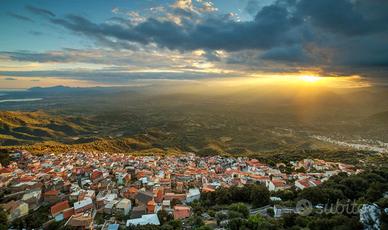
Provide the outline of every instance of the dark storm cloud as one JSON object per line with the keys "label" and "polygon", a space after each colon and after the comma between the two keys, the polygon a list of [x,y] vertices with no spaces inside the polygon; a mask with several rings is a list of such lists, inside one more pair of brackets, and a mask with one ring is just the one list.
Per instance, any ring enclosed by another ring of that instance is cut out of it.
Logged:
{"label": "dark storm cloud", "polygon": [[266,6],[271,5],[275,2],[277,1],[275,0],[248,0],[244,9],[244,11],[248,13],[249,15],[254,16],[255,16],[260,9]]}
{"label": "dark storm cloud", "polygon": [[11,12],[6,13],[10,16],[19,20],[33,22],[33,20],[31,18],[21,15]]}
{"label": "dark storm cloud", "polygon": [[[309,19],[317,27],[332,32],[350,36],[355,35],[360,35],[387,30],[387,21],[381,21],[382,18],[374,18],[367,15],[362,6],[358,5],[357,1],[353,2],[344,0],[301,0],[297,5],[297,14]],[[388,5],[386,4],[381,6],[376,5],[373,7],[385,7],[388,11]],[[372,6],[374,5],[373,1],[370,1]]]}
{"label": "dark storm cloud", "polygon": [[46,9],[36,7],[34,6],[28,5],[27,4],[26,9],[35,14],[47,17],[47,16],[51,17],[55,17],[56,15],[52,12]]}
{"label": "dark storm cloud", "polygon": [[245,11],[251,15],[253,15],[253,16],[259,11],[260,7],[259,1],[255,0],[249,0],[247,3],[246,8],[245,6]]}
{"label": "dark storm cloud", "polygon": [[[258,1],[248,1],[253,18],[248,21],[237,21],[228,16],[217,14],[202,16],[186,9],[173,9],[170,13],[180,18],[180,23],[160,17],[150,17],[138,23],[134,23],[124,18],[97,23],[78,15],[71,15],[61,18],[54,18],[53,12],[33,7],[27,7],[30,11],[50,17],[50,21],[71,31],[94,39],[99,45],[116,49],[133,49],[133,44],[142,45],[156,44],[160,48],[165,48],[183,52],[201,49],[206,51],[205,57],[210,61],[231,64],[245,65],[249,69],[263,69],[270,68],[265,63],[274,63],[278,64],[303,67],[308,66],[321,68],[330,73],[375,75],[388,73],[388,13],[388,0],[374,0],[370,1],[354,0],[280,0],[265,6],[255,5]],[[68,62],[70,57],[47,54],[41,54],[37,56],[20,53],[11,53],[10,57],[15,60],[26,60]],[[223,50],[232,53],[231,57],[223,59],[213,54],[217,50]]]}
{"label": "dark storm cloud", "polygon": [[171,21],[164,21],[152,18],[148,18],[145,22],[135,25],[129,26],[118,24],[104,23],[100,24],[94,23],[83,17],[71,15],[61,19],[50,19],[53,23],[58,24],[76,32],[98,39],[110,37],[125,41],[129,41],[144,44],[156,43],[161,47],[166,47],[170,49],[184,50],[207,49],[221,49],[231,51],[254,48],[259,48],[263,49],[286,43],[291,43],[300,39],[296,37],[289,37],[288,30],[295,28],[297,22],[292,19],[288,14],[287,9],[276,5],[266,7],[258,13],[253,21],[243,22],[238,22],[217,17],[207,18],[196,24],[187,20],[183,25],[179,25]]}
{"label": "dark storm cloud", "polygon": [[262,59],[267,60],[277,61],[288,62],[303,62],[307,62],[311,59],[305,51],[304,48],[298,45],[293,45],[295,46],[285,47],[276,47],[269,50],[264,53],[261,57]]}

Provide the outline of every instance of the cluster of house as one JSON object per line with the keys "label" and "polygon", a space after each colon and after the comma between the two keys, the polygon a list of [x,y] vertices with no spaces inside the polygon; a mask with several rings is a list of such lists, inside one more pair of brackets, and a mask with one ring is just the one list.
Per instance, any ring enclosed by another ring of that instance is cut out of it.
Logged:
{"label": "cluster of house", "polygon": [[[96,224],[95,219],[96,215],[115,217],[113,223],[111,218],[103,225],[101,229],[117,229],[124,219],[126,225],[144,225],[148,224],[161,225],[157,214],[159,210],[164,210],[176,219],[184,219],[190,217],[191,213],[190,203],[200,198],[201,193],[210,192],[218,188],[253,183],[262,183],[271,191],[283,190],[295,186],[300,189],[318,185],[331,176],[343,172],[351,174],[359,172],[352,165],[308,159],[296,162],[291,162],[287,165],[279,164],[274,167],[264,164],[255,159],[241,158],[228,158],[219,156],[201,157],[190,154],[179,156],[133,156],[125,154],[91,153],[74,153],[43,155],[38,156],[25,152],[18,152],[14,161],[6,167],[0,167],[0,188],[3,194],[0,206],[6,210],[10,221],[14,220],[37,210],[43,206],[50,206],[51,219],[47,223],[63,221],[65,225],[87,229],[93,229]],[[284,173],[281,167],[291,167],[291,173]]]}

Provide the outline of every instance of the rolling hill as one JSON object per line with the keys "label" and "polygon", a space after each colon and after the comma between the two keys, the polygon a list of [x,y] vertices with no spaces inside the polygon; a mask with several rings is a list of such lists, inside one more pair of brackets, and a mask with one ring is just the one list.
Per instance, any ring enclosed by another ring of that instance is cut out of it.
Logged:
{"label": "rolling hill", "polygon": [[56,140],[65,142],[70,141],[78,135],[92,133],[92,127],[87,120],[79,118],[54,116],[48,114],[40,111],[30,112],[0,111],[0,145],[10,145],[25,144],[48,140]]}

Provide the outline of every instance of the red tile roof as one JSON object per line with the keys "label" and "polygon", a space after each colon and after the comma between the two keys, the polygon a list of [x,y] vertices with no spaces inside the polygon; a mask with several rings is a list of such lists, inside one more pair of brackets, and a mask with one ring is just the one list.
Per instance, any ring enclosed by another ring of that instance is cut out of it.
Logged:
{"label": "red tile roof", "polygon": [[190,211],[191,211],[190,207],[187,206],[177,205],[174,208],[174,219],[181,219],[186,218],[190,216]]}
{"label": "red tile roof", "polygon": [[7,168],[1,168],[0,170],[0,174],[5,173],[10,173],[13,171],[11,169]]}
{"label": "red tile roof", "polygon": [[59,192],[58,190],[52,190],[45,192],[44,195],[47,196],[56,196],[60,193]]}
{"label": "red tile roof", "polygon": [[205,187],[203,189],[202,187],[202,192],[206,193],[207,192],[214,192],[215,190],[211,188]]}
{"label": "red tile roof", "polygon": [[66,200],[67,201],[63,201],[56,204],[51,207],[51,213],[53,216],[57,214],[66,209],[70,208],[68,201]]}
{"label": "red tile roof", "polygon": [[31,181],[35,179],[35,177],[31,176],[25,176],[18,179],[19,182],[27,182]]}
{"label": "red tile roof", "polygon": [[281,180],[272,180],[272,182],[275,186],[276,187],[281,187],[285,186],[286,182]]}
{"label": "red tile roof", "polygon": [[65,219],[66,219],[70,217],[75,214],[74,209],[75,208],[70,208],[63,211],[64,220]]}
{"label": "red tile roof", "polygon": [[93,180],[99,178],[101,176],[102,176],[103,173],[99,171],[93,171],[91,175],[91,179]]}
{"label": "red tile roof", "polygon": [[131,193],[137,193],[138,191],[138,189],[134,187],[132,187],[128,189],[128,192]]}
{"label": "red tile roof", "polygon": [[306,188],[310,187],[309,180],[307,177],[306,179],[298,180],[297,182],[302,185],[302,186]]}

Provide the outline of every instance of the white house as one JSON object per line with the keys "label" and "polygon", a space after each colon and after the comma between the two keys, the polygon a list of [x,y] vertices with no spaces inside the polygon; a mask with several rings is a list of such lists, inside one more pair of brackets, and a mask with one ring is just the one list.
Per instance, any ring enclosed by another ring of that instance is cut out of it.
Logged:
{"label": "white house", "polygon": [[116,212],[118,212],[124,215],[128,215],[128,214],[131,209],[131,200],[124,198],[125,199],[121,199],[116,205]]}
{"label": "white house", "polygon": [[83,212],[89,209],[92,209],[93,207],[93,202],[91,198],[87,198],[85,199],[74,203],[74,211],[77,213]]}
{"label": "white house", "polygon": [[286,182],[283,180],[270,180],[266,181],[266,187],[267,187],[269,191],[276,191],[283,190],[287,188]]}
{"label": "white house", "polygon": [[158,218],[157,214],[149,214],[145,215],[141,215],[143,216],[141,218],[131,219],[127,220],[126,226],[128,227],[131,225],[135,225],[133,226],[140,225],[160,225],[160,222]]}
{"label": "white house", "polygon": [[199,200],[200,198],[200,190],[197,188],[191,188],[193,189],[189,189],[189,190],[186,197],[186,202],[189,203],[193,202],[195,200]]}

